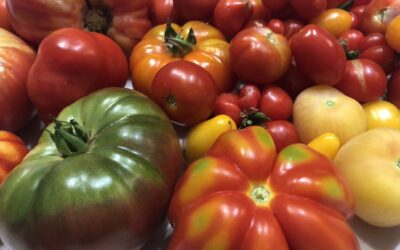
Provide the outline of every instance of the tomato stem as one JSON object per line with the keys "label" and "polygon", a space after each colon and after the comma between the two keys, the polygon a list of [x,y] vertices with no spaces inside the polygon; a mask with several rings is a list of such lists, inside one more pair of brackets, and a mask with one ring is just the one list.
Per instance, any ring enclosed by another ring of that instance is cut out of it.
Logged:
{"label": "tomato stem", "polygon": [[254,201],[258,204],[264,204],[268,203],[271,197],[270,193],[267,188],[266,188],[262,186],[256,186],[252,191],[250,195],[253,200]]}
{"label": "tomato stem", "polygon": [[259,111],[255,108],[248,108],[250,109],[246,109],[241,112],[241,122],[239,126],[240,129],[246,128],[246,127],[255,125],[256,126],[260,126],[264,127],[264,122],[265,122],[270,120],[270,118],[266,116],[263,112]]}
{"label": "tomato stem", "polygon": [[112,22],[112,14],[111,10],[107,6],[100,4],[93,5],[89,2],[91,1],[86,1],[87,3],[87,7],[84,13],[84,28],[89,31],[96,32],[104,34],[106,34]]}
{"label": "tomato stem", "polygon": [[347,1],[345,3],[341,4],[338,6],[337,7],[337,8],[345,10],[349,10],[353,5],[355,2],[355,0],[351,0]]}
{"label": "tomato stem", "polygon": [[197,42],[194,33],[193,29],[190,29],[190,30],[186,39],[184,39],[173,29],[172,24],[170,21],[168,21],[164,35],[164,43],[166,47],[171,54],[176,57],[183,57],[187,54],[194,50],[195,46]]}

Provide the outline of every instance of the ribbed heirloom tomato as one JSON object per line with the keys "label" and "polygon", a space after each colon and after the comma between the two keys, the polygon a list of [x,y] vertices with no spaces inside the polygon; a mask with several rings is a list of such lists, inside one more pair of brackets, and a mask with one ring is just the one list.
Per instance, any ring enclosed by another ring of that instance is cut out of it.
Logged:
{"label": "ribbed heirloom tomato", "polygon": [[294,144],[285,148],[277,156],[274,143],[269,133],[263,128],[255,125],[241,130],[230,130],[219,137],[206,156],[192,163],[178,182],[169,210],[169,218],[175,229],[169,245],[169,250],[182,249],[216,249],[220,250],[235,249],[255,250],[262,249],[326,249],[326,245],[331,249],[359,249],[355,236],[345,221],[353,212],[353,198],[345,182],[338,174],[330,160],[303,144]]}

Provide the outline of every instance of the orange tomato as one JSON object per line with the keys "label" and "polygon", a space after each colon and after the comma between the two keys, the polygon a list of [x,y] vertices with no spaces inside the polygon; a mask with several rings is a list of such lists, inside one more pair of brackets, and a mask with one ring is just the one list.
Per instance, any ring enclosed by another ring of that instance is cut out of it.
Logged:
{"label": "orange tomato", "polygon": [[[130,69],[134,88],[146,95],[151,97],[151,86],[155,75],[161,67],[173,61],[180,60],[186,60],[198,64],[211,74],[215,81],[218,94],[230,89],[234,83],[229,64],[229,45],[222,33],[215,28],[203,22],[197,21],[192,21],[185,24],[181,27],[175,24],[171,24],[172,30],[170,28],[166,36],[167,24],[158,25],[147,32],[143,39],[134,49],[130,57]],[[194,42],[192,35],[196,38]],[[188,34],[193,30],[193,34]]]}
{"label": "orange tomato", "polygon": [[6,131],[0,131],[0,183],[2,183],[5,178],[8,174],[15,166],[19,164],[28,152],[29,151],[22,140],[17,136],[10,132]]}
{"label": "orange tomato", "polygon": [[386,33],[386,40],[389,46],[393,49],[398,52],[400,52],[400,16],[396,16],[392,21],[391,20],[387,26]]}
{"label": "orange tomato", "polygon": [[338,38],[338,37],[346,31],[350,29],[352,25],[352,17],[350,13],[344,10],[336,8],[331,8],[333,9],[327,9],[320,15],[311,22],[323,28],[329,32],[334,36]]}

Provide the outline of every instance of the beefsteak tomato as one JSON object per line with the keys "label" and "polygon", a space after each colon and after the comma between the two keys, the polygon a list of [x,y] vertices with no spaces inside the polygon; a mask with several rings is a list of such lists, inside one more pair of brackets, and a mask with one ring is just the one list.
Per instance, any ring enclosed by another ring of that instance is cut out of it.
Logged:
{"label": "beefsteak tomato", "polygon": [[128,77],[128,62],[121,48],[109,38],[101,34],[94,32],[87,32],[73,28],[65,28],[56,31],[44,39],[39,48],[37,57],[29,73],[27,85],[29,96],[37,108],[42,120],[46,122],[50,122],[50,116],[57,116],[62,109],[80,98],[85,96],[97,89],[108,87],[120,87],[124,86]]}
{"label": "beefsteak tomato", "polygon": [[220,136],[205,157],[201,158],[190,165],[178,182],[169,210],[169,218],[174,228],[172,238],[169,244],[169,249],[217,249],[222,250],[243,248],[247,250],[258,249],[290,249],[317,249],[324,249],[327,245],[332,249],[358,249],[358,244],[355,236],[345,220],[351,216],[353,209],[353,197],[345,182],[338,174],[332,163],[325,157],[303,144],[294,144],[285,148],[277,155],[272,138],[265,128],[257,126],[251,126],[242,130],[230,130]]}
{"label": "beefsteak tomato", "polygon": [[168,118],[157,105],[144,95],[128,89],[116,88],[108,88],[97,91],[65,108],[54,123],[50,124],[40,137],[38,144],[12,172],[6,179],[0,189],[0,235],[4,244],[11,249],[122,249],[133,249],[143,245],[156,228],[164,221],[170,197],[181,166],[183,162],[180,144],[174,129]]}
{"label": "beefsteak tomato", "polygon": [[400,14],[400,2],[397,0],[372,0],[366,7],[362,16],[360,26],[360,30],[367,34],[375,32],[385,34],[386,28],[388,24],[392,19]]}

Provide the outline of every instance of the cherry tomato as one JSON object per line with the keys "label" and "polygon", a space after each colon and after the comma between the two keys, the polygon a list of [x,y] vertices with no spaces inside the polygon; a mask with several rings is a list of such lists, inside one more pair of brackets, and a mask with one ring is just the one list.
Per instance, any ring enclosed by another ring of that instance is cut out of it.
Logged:
{"label": "cherry tomato", "polygon": [[382,97],[385,92],[387,85],[387,80],[386,75],[382,68],[378,64],[371,60],[367,59],[358,59],[356,60],[351,60],[347,62],[346,71],[343,78],[335,87],[341,91],[348,96],[349,96],[360,102],[368,102],[377,100]]}
{"label": "cherry tomato", "polygon": [[311,79],[308,78],[296,68],[296,66],[292,63],[288,71],[285,75],[279,82],[279,86],[282,87],[294,100],[297,96],[297,95],[305,89],[315,84],[314,83]]}
{"label": "cherry tomato", "polygon": [[360,27],[360,30],[365,34],[373,33],[376,32],[380,33],[385,34],[386,28],[388,23],[394,18],[400,14],[400,1],[396,0],[372,0],[367,6],[362,16]]}
{"label": "cherry tomato", "polygon": [[391,21],[389,23],[387,26],[386,33],[386,40],[389,46],[397,52],[400,52],[400,15],[396,17]]}
{"label": "cherry tomato", "polygon": [[5,28],[3,29],[11,30],[10,18],[7,7],[6,6],[6,0],[0,0],[0,28]]}
{"label": "cherry tomato", "polygon": [[173,0],[174,7],[179,19],[184,22],[195,20],[207,21],[211,19],[214,9],[218,2],[218,0]]}
{"label": "cherry tomato", "polygon": [[277,152],[279,152],[286,147],[292,144],[301,142],[297,131],[294,125],[290,122],[286,120],[276,120],[274,121],[269,121],[264,123],[265,128],[266,128],[271,135],[274,141],[274,142]]}
{"label": "cherry tomato", "polygon": [[286,38],[282,35],[274,33],[271,29],[263,27],[253,27],[240,31],[232,40],[230,44],[230,58],[231,68],[235,75],[242,80],[260,85],[264,85],[268,83],[273,83],[284,75],[289,67],[290,63],[291,55],[289,44]]}
{"label": "cherry tomato", "polygon": [[327,0],[289,0],[291,5],[292,6],[299,17],[306,20],[311,20],[321,15],[327,7]]}
{"label": "cherry tomato", "polygon": [[263,89],[261,95],[261,99],[259,105],[259,110],[272,120],[288,120],[291,116],[293,109],[293,102],[291,98],[282,88],[275,86],[268,86]]}
{"label": "cherry tomato", "polygon": [[352,17],[350,13],[344,10],[336,8],[332,8],[334,9],[327,9],[320,15],[311,21],[313,23],[323,28],[332,34],[333,36],[338,37],[345,32],[351,28],[352,24]]}
{"label": "cherry tomato", "polygon": [[271,29],[274,32],[278,34],[284,35],[282,34],[284,34],[284,24],[281,20],[277,19],[271,19],[268,24],[267,27]]}
{"label": "cherry tomato", "polygon": [[214,26],[218,29],[229,39],[236,35],[240,31],[241,31],[244,26],[250,17],[252,13],[251,12],[251,6],[249,1],[237,0],[219,0],[214,10],[213,19]]}
{"label": "cherry tomato", "polygon": [[257,85],[251,84],[247,84],[242,88],[240,89],[239,94],[239,107],[242,109],[257,108],[261,97],[261,93],[259,88]]}
{"label": "cherry tomato", "polygon": [[213,110],[217,95],[217,91],[213,77],[206,70],[194,63],[181,60],[169,63],[160,69],[155,76],[152,85],[152,95],[153,99],[166,113],[172,121],[178,124],[188,126],[194,125],[207,119],[211,114]]}
{"label": "cherry tomato", "polygon": [[360,54],[360,58],[364,58],[369,59],[379,64],[384,70],[386,74],[390,74],[393,70],[395,65],[396,58],[396,54],[394,50],[388,46],[386,45],[375,45],[365,50]]}
{"label": "cherry tomato", "polygon": [[216,99],[213,113],[215,116],[223,114],[227,115],[234,120],[237,125],[240,124],[241,118],[241,109],[239,106],[239,99],[238,95],[231,93],[223,93],[219,95],[218,95],[217,99]]}
{"label": "cherry tomato", "polygon": [[304,24],[301,20],[295,19],[284,20],[284,33],[285,37],[289,39],[290,38],[295,34],[301,30],[304,26]]}
{"label": "cherry tomato", "polygon": [[150,15],[153,26],[154,25],[165,23],[168,21],[175,22],[177,19],[175,10],[173,6],[173,0],[151,0],[150,3]]}
{"label": "cherry tomato", "polygon": [[340,81],[346,69],[346,61],[347,61],[345,53],[343,49],[333,36],[325,30],[314,24],[309,24],[291,38],[290,44],[297,68],[307,77],[319,84],[334,85]]}
{"label": "cherry tomato", "polygon": [[364,38],[360,45],[360,50],[362,51],[367,49],[373,46],[378,45],[382,45],[386,44],[386,40],[384,35],[380,33],[370,33]]}
{"label": "cherry tomato", "polygon": [[362,16],[366,8],[366,5],[360,5],[362,6],[358,6],[351,8],[349,13],[352,15],[352,28],[355,29],[359,29],[360,23],[361,25]]}
{"label": "cherry tomato", "polygon": [[342,34],[339,39],[339,41],[346,50],[347,51],[355,51],[360,49],[360,46],[363,41],[364,37],[364,35],[359,31],[355,29],[350,29]]}
{"label": "cherry tomato", "polygon": [[387,94],[387,100],[395,105],[400,109],[400,70],[395,70],[391,75],[390,80],[388,85]]}
{"label": "cherry tomato", "polygon": [[263,4],[262,0],[249,0],[251,7],[251,15],[249,21],[254,20],[269,20],[271,17],[271,13],[269,9]]}

